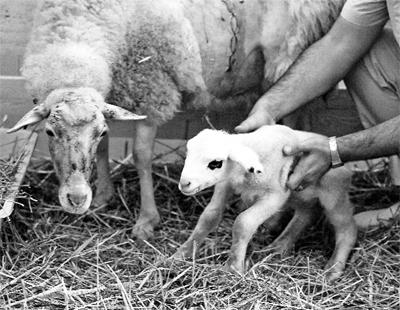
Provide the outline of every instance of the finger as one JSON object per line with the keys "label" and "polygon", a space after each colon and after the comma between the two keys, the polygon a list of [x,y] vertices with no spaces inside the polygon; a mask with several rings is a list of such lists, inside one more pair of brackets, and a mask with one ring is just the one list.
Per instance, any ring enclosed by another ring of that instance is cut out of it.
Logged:
{"label": "finger", "polygon": [[283,148],[283,154],[287,156],[291,156],[296,155],[303,152],[309,152],[314,150],[317,144],[317,141],[315,141],[312,139],[308,139],[303,141],[299,144],[295,145],[285,145]]}
{"label": "finger", "polygon": [[306,177],[306,173],[308,170],[306,165],[305,165],[303,160],[300,160],[299,162],[294,169],[293,173],[289,176],[289,178],[287,182],[287,187],[292,190],[296,190],[303,182],[304,178]]}
{"label": "finger", "polygon": [[298,148],[299,147],[294,146],[286,145],[283,148],[283,154],[286,156],[291,156],[296,154],[300,152]]}

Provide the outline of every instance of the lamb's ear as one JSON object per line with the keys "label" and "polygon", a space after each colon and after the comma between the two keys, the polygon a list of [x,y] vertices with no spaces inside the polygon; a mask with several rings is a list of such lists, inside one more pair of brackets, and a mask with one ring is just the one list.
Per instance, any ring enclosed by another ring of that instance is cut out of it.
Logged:
{"label": "lamb's ear", "polygon": [[103,110],[103,115],[104,115],[106,119],[115,120],[141,120],[147,118],[147,116],[139,115],[138,115],[127,110],[114,105],[109,104],[105,104],[105,106]]}
{"label": "lamb's ear", "polygon": [[228,157],[232,160],[238,163],[245,168],[248,172],[256,174],[260,174],[264,172],[263,166],[261,162],[257,153],[255,152],[250,148],[246,146],[240,145],[234,145],[232,148]]}
{"label": "lamb's ear", "polygon": [[11,129],[7,130],[7,133],[11,133],[17,131],[26,126],[35,124],[39,122],[48,117],[50,110],[47,106],[43,103],[32,109],[23,116]]}

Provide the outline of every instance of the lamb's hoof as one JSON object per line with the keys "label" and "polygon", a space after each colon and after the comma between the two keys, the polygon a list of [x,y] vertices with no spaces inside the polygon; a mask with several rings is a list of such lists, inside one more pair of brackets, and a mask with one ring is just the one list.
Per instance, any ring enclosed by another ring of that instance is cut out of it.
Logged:
{"label": "lamb's hoof", "polygon": [[345,267],[343,263],[339,262],[331,262],[329,261],[325,267],[325,275],[326,279],[329,283],[333,283],[333,282],[341,277],[343,273]]}
{"label": "lamb's hoof", "polygon": [[93,205],[99,207],[97,206],[102,206],[108,204],[109,201],[113,198],[114,194],[114,190],[112,186],[107,186],[103,188],[99,188],[96,190],[96,194],[93,200]]}
{"label": "lamb's hoof", "polygon": [[183,251],[179,250],[178,251],[174,253],[171,257],[173,260],[179,260],[183,261],[189,258],[190,256],[191,255],[186,255],[188,254]]}
{"label": "lamb's hoof", "polygon": [[222,270],[232,273],[240,275],[244,275],[246,273],[246,269],[247,269],[245,265],[248,265],[245,263],[243,264],[231,262],[232,261],[228,261],[223,267]]}
{"label": "lamb's hoof", "polygon": [[147,241],[153,238],[154,236],[154,227],[148,224],[137,224],[133,227],[132,232],[132,237],[138,240],[143,240]]}
{"label": "lamb's hoof", "polygon": [[287,242],[274,242],[269,245],[268,246],[266,249],[267,252],[280,257],[280,258],[284,258],[288,256],[290,256],[289,255],[293,249],[292,245],[291,247]]}
{"label": "lamb's hoof", "polygon": [[189,259],[193,257],[193,248],[191,248],[185,247],[183,244],[172,256],[172,258],[176,260],[185,260]]}

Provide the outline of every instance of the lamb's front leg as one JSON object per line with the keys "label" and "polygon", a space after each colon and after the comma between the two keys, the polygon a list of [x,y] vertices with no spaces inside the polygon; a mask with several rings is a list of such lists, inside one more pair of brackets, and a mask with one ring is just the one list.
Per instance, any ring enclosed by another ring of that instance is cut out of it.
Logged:
{"label": "lamb's front leg", "polygon": [[248,244],[254,234],[259,226],[270,217],[280,210],[288,198],[290,192],[270,192],[260,199],[253,205],[251,207],[240,214],[235,221],[233,228],[233,233],[232,244],[229,258],[227,264],[228,269],[238,272],[242,274],[245,272],[245,257]]}
{"label": "lamb's front leg", "polygon": [[136,122],[136,128],[135,137],[133,145],[133,156],[139,177],[141,201],[139,217],[133,229],[132,234],[139,239],[146,240],[153,236],[154,228],[160,221],[160,217],[155,203],[154,194],[152,174],[152,161],[154,142],[157,130],[157,126],[145,120]]}
{"label": "lamb's front leg", "polygon": [[230,186],[226,183],[220,183],[215,186],[214,193],[210,202],[206,207],[200,217],[193,232],[185,243],[181,245],[177,251],[172,257],[178,259],[188,258],[192,257],[194,244],[198,246],[202,243],[205,237],[211,232],[216,229],[222,218],[223,212],[231,193]]}
{"label": "lamb's front leg", "polygon": [[100,206],[106,204],[113,196],[114,192],[113,185],[111,181],[109,163],[109,138],[107,133],[100,142],[97,149],[97,160],[96,165],[97,169],[96,194],[93,203],[96,206]]}

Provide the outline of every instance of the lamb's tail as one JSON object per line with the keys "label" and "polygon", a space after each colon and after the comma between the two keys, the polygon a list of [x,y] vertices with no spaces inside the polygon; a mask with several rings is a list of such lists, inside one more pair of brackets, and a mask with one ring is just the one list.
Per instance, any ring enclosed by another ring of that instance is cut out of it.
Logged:
{"label": "lamb's tail", "polygon": [[395,204],[388,208],[376,210],[362,212],[354,215],[354,217],[356,224],[359,229],[367,229],[372,227],[381,225],[385,226],[389,226],[395,219],[400,217],[400,202]]}

